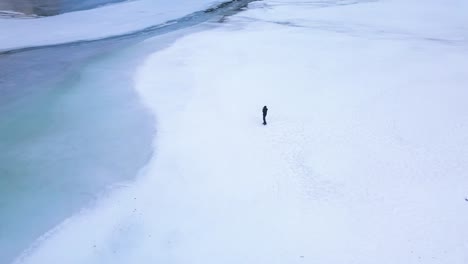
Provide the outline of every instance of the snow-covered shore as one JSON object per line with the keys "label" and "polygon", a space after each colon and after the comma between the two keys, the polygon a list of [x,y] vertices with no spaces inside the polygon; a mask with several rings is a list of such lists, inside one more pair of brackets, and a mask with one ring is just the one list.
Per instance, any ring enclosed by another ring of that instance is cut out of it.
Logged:
{"label": "snow-covered shore", "polygon": [[[468,260],[468,203],[465,199],[468,194],[468,109],[466,105],[468,77],[468,59],[463,1],[451,1],[442,6],[437,0],[408,2],[403,0],[369,1],[266,1],[250,4],[250,9],[231,18],[218,28],[186,36],[167,48],[150,56],[135,75],[135,86],[147,107],[154,112],[158,129],[154,145],[157,154],[143,171],[138,181],[102,200],[101,204],[71,219],[17,263],[351,263],[355,264],[434,263],[466,264]],[[268,127],[261,126],[261,108],[265,104],[270,107]]]}
{"label": "snow-covered shore", "polygon": [[160,24],[189,14],[196,11],[203,10],[218,3],[223,2],[222,0],[207,0],[197,1],[175,0],[169,1],[137,0],[108,5],[93,9],[62,14],[55,16],[32,19],[10,18],[0,18],[0,51],[31,47],[66,43],[75,41],[100,39],[106,37],[115,36],[144,29],[144,28]]}

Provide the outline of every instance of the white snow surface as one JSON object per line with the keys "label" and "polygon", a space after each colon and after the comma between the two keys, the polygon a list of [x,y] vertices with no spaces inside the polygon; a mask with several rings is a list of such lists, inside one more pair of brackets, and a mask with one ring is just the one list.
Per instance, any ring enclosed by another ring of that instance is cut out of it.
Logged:
{"label": "white snow surface", "polygon": [[[468,108],[466,104],[468,77],[468,49],[464,1],[420,1],[392,0],[371,2],[266,0],[251,5],[249,10],[232,17],[217,28],[185,36],[169,47],[150,56],[135,74],[135,85],[147,107],[154,112],[158,130],[154,143],[156,153],[137,181],[102,200],[99,205],[70,219],[17,263],[345,263],[352,264],[439,263],[468,264]],[[261,125],[261,109],[264,104],[269,106],[268,126]]]}
{"label": "white snow surface", "polygon": [[217,0],[173,0],[169,1],[159,0],[133,0],[104,6],[93,9],[67,13],[55,16],[46,17],[42,17],[34,19],[12,18],[0,18],[0,51],[29,47],[66,43],[75,41],[100,39],[111,36],[116,36],[127,33],[136,31],[182,17],[196,11],[203,10],[213,5],[223,1]]}

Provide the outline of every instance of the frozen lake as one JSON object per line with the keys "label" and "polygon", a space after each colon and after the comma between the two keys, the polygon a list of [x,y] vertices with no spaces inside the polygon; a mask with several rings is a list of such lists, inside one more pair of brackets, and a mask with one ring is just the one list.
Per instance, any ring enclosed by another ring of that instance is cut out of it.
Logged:
{"label": "frozen lake", "polygon": [[[466,105],[468,76],[468,3],[463,0],[288,0],[232,1],[215,9],[200,8],[213,2],[137,0],[96,9],[37,19],[12,19],[0,24],[0,49],[8,51],[0,53],[0,166],[0,188],[0,235],[1,263],[15,259],[15,264],[65,263],[69,264],[188,263],[302,264],[306,263],[407,264],[468,264],[468,190],[468,109]],[[269,109],[267,126],[262,125],[261,110],[265,104]]]}

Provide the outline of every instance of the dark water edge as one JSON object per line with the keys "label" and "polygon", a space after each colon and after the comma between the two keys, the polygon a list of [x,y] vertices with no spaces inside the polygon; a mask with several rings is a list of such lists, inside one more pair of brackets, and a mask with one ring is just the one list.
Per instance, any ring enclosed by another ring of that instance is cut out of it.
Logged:
{"label": "dark water edge", "polygon": [[66,44],[30,48],[0,53],[0,227],[0,263],[9,263],[40,236],[80,209],[96,200],[105,189],[113,184],[132,180],[153,154],[152,142],[155,131],[152,117],[141,104],[133,88],[133,75],[137,67],[147,55],[162,47],[153,47],[143,51],[134,49],[135,45],[148,38],[188,28],[207,21],[217,22],[241,10],[251,1],[231,1],[225,4],[160,25],[156,25],[137,32],[94,41],[83,41]]}
{"label": "dark water edge", "polygon": [[107,4],[121,2],[127,0],[0,0],[0,10],[5,10],[18,12],[23,13],[28,15],[47,16],[51,16],[69,12],[90,9]]}

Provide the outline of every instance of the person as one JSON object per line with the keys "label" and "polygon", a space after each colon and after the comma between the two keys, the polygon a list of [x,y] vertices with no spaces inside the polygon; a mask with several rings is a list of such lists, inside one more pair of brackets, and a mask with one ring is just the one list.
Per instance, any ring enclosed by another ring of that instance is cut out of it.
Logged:
{"label": "person", "polygon": [[263,125],[266,125],[267,124],[266,119],[267,114],[268,110],[267,106],[264,106],[262,110],[263,114]]}

